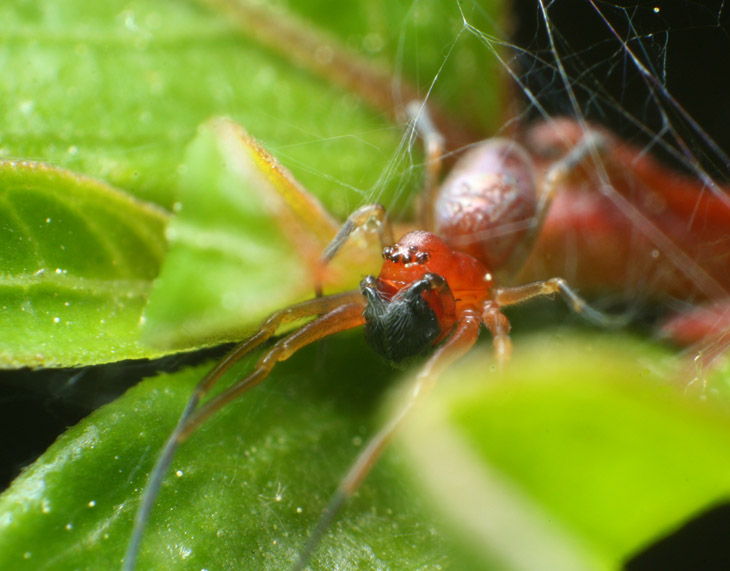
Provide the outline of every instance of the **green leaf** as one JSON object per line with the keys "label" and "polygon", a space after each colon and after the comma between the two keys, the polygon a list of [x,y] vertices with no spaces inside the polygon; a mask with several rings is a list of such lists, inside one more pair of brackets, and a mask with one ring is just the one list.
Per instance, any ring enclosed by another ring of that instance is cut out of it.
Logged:
{"label": "green leaf", "polygon": [[[730,417],[717,400],[700,401],[686,393],[683,386],[669,384],[673,361],[634,339],[593,339],[584,335],[579,338],[540,338],[520,345],[504,378],[489,378],[478,358],[453,372],[404,430],[404,451],[412,461],[412,472],[433,502],[484,561],[501,560],[507,568],[616,569],[631,556],[708,507],[730,498],[730,459],[726,453]],[[722,380],[715,378],[709,381],[714,393]]]}
{"label": "green leaf", "polygon": [[[316,38],[340,36],[340,42],[328,42],[316,56],[326,64],[326,54],[352,48],[347,63],[360,62],[378,67],[386,81],[377,90],[385,93],[385,103],[378,108],[366,104],[356,88],[338,86],[326,72],[302,70],[298,55],[307,50],[292,44],[290,36],[259,37],[270,25],[240,30],[235,18],[219,8],[207,8],[190,1],[119,0],[100,3],[60,0],[48,8],[14,0],[0,6],[0,21],[3,106],[0,116],[0,154],[9,157],[32,157],[101,178],[136,195],[168,207],[174,203],[178,167],[198,125],[212,116],[230,115],[277,154],[307,187],[326,197],[326,203],[342,216],[366,199],[373,189],[384,192],[379,176],[401,139],[402,127],[392,124],[392,75],[406,61],[408,68],[398,84],[417,86],[400,94],[424,94],[441,66],[452,82],[438,88],[444,95],[443,106],[477,112],[465,120],[483,134],[495,124],[499,109],[483,102],[497,100],[498,89],[474,70],[476,66],[498,67],[497,61],[479,62],[482,46],[473,36],[458,42],[460,59],[443,57],[463,24],[457,4],[433,4],[410,13],[410,6],[389,2],[347,2],[338,7],[336,12],[313,4],[293,3],[291,9],[281,6],[274,11],[258,2],[240,2],[241,7],[263,13],[266,20]],[[397,177],[391,177],[389,197],[381,199],[394,207],[403,208]],[[473,8],[476,23],[484,22],[489,16]],[[352,27],[359,20],[361,29],[353,36]]]}
{"label": "green leaf", "polygon": [[[371,432],[372,411],[391,372],[386,364],[374,362],[359,335],[344,335],[326,342],[324,359],[318,358],[318,348],[307,349],[276,369],[269,381],[217,415],[181,447],[155,507],[142,547],[139,569],[285,569],[294,560],[339,478]],[[202,366],[174,375],[164,375],[144,382],[69,431],[11,486],[0,501],[0,569],[117,569],[128,541],[134,514],[149,471],[193,388],[208,367]],[[384,462],[344,512],[343,519],[331,529],[317,555],[317,568],[418,569],[448,561],[449,543],[436,533],[419,498],[400,477],[397,458]],[[250,360],[237,370],[251,368]]]}
{"label": "green leaf", "polygon": [[190,148],[182,170],[180,202],[167,233],[171,248],[151,296],[145,315],[146,337],[153,343],[170,346],[241,339],[242,328],[298,298],[311,297],[314,291],[313,271],[318,258],[340,226],[275,160],[256,144],[241,127],[226,119],[216,119],[202,126],[196,139]]}
{"label": "green leaf", "polygon": [[0,239],[4,247],[0,250],[0,336],[0,367],[39,366],[66,366],[113,361],[122,358],[152,357],[161,353],[137,342],[139,319],[150,288],[166,249],[163,232],[167,214],[159,208],[136,200],[107,184],[40,163],[0,161]]}
{"label": "green leaf", "polygon": [[[93,3],[62,0],[47,10],[16,0],[0,6],[0,32],[6,40],[0,48],[4,99],[0,119],[0,157],[32,157],[104,180],[140,198],[169,208],[185,203],[177,194],[180,175],[189,198],[189,178],[179,169],[199,125],[213,116],[229,115],[261,141],[340,219],[366,201],[381,200],[396,216],[409,208],[410,192],[419,188],[423,177],[410,150],[401,148],[404,128],[394,120],[411,97],[424,97],[435,75],[445,78],[430,97],[434,110],[448,106],[458,111],[453,117],[441,112],[442,126],[448,133],[487,132],[500,115],[500,107],[483,103],[497,100],[502,88],[482,77],[496,77],[497,60],[480,58],[485,45],[464,26],[459,4],[414,9],[394,3],[346,3],[334,12],[316,4],[269,7],[247,2],[206,8],[190,2],[140,0]],[[91,328],[87,316],[55,311],[54,292],[41,291],[5,307],[13,316],[11,335],[25,343],[9,343],[6,364],[44,366],[84,364],[157,355],[161,349],[142,349],[134,333],[149,285],[133,288],[108,282],[103,304],[97,290],[79,298],[62,300],[103,314]],[[261,264],[216,269],[212,258],[202,265],[194,253],[175,250],[168,259],[167,267],[185,267],[191,278],[171,286],[179,293],[203,278],[236,295],[223,303],[216,289],[208,299],[177,298],[162,288],[157,296],[187,315],[187,334],[174,342],[178,347],[189,348],[239,334],[275,305],[289,303],[305,294],[297,250],[280,259],[278,289],[270,278],[258,277]],[[16,312],[18,304],[42,309],[42,320],[56,318],[85,327],[93,345],[87,349],[84,339],[76,335],[58,337],[55,330],[39,329],[31,312]],[[328,54],[342,55],[340,65],[352,78],[354,70],[379,79],[377,84],[349,82],[336,75]],[[489,2],[489,11],[468,6],[469,20],[485,29],[499,7]],[[196,311],[222,303],[234,306],[226,319],[215,321]],[[147,244],[138,257],[160,261],[158,247]],[[303,50],[299,38],[315,39],[321,49]],[[240,25],[240,10],[263,25]],[[240,261],[225,240],[221,247],[229,261]],[[261,240],[277,240],[260,219]],[[208,205],[226,217],[226,204],[211,200]],[[72,222],[58,231],[70,237],[77,226]],[[103,270],[99,257],[89,257],[86,263],[100,262],[91,273]],[[240,242],[250,238],[251,231],[232,236]],[[368,23],[357,35],[353,29],[358,21]],[[453,118],[473,108],[472,117]],[[93,343],[109,346],[104,354]],[[52,207],[38,203],[39,213]],[[225,221],[208,220],[209,228]],[[203,179],[196,191],[207,190]],[[276,34],[280,25],[290,33]]]}

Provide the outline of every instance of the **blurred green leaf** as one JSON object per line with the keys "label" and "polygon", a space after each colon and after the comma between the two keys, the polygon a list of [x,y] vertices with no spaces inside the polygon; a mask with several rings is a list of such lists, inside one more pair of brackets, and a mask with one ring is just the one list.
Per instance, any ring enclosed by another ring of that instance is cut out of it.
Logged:
{"label": "blurred green leaf", "polygon": [[[713,399],[701,401],[683,391],[683,384],[668,384],[675,361],[633,338],[594,338],[585,335],[557,340],[548,336],[521,342],[503,379],[486,374],[479,358],[451,373],[409,424],[403,438],[415,477],[473,550],[489,561],[499,559],[510,569],[615,569],[634,554],[706,508],[730,498],[730,458],[726,452],[730,421],[726,409]],[[709,386],[717,388],[722,379],[714,378]]]}
{"label": "blurred green leaf", "polygon": [[145,315],[145,338],[152,343],[170,346],[242,339],[242,328],[299,298],[312,296],[314,291],[312,273],[315,261],[338,230],[339,224],[283,171],[274,158],[266,154],[241,127],[226,119],[217,119],[204,124],[190,149],[182,169],[180,203],[167,231],[170,251],[152,293]]}
{"label": "blurred green leaf", "polygon": [[[266,144],[308,188],[321,195],[340,217],[365,200],[373,189],[384,190],[379,177],[401,138],[402,128],[387,117],[391,110],[366,106],[357,91],[333,85],[331,79],[302,70],[296,56],[298,50],[287,37],[271,38],[267,47],[251,30],[241,30],[227,12],[188,1],[119,0],[100,3],[61,0],[50,7],[14,0],[0,6],[0,22],[3,105],[0,115],[0,152],[3,156],[39,159],[104,179],[144,199],[170,207],[174,203],[177,169],[198,125],[214,115],[230,115]],[[498,108],[485,102],[496,101],[500,91],[474,69],[499,67],[495,61],[480,61],[484,46],[468,34],[457,42],[460,58],[443,59],[463,24],[457,4],[430,3],[413,10],[409,4],[386,2],[349,2],[333,8],[306,3],[292,3],[292,8],[242,1],[239,5],[272,14],[269,18],[316,37],[336,37],[364,62],[371,62],[385,73],[388,98],[393,88],[390,75],[407,67],[398,82],[417,85],[416,91],[425,96],[430,81],[440,71],[450,77],[433,100],[458,111],[477,132],[486,133],[498,122]],[[471,7],[469,16],[485,28],[498,5],[488,4],[490,11]],[[396,208],[397,176],[387,183],[392,195],[381,199]],[[342,46],[329,42],[319,60]]]}

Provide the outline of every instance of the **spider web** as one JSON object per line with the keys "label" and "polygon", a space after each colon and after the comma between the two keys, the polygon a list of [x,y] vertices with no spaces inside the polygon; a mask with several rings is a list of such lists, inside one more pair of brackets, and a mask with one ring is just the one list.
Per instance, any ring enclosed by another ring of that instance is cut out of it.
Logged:
{"label": "spider web", "polygon": [[[590,1],[582,2],[518,2],[520,28],[515,35],[516,55],[518,61],[520,90],[528,101],[525,113],[530,119],[544,120],[556,115],[565,115],[606,126],[624,140],[636,146],[641,153],[651,154],[668,167],[696,180],[697,199],[688,208],[698,208],[703,192],[718,197],[714,207],[730,213],[730,200],[721,185],[728,178],[730,162],[726,150],[730,144],[726,101],[730,90],[726,75],[718,72],[718,64],[730,50],[724,2],[622,3]],[[728,297],[725,283],[718,283],[669,236],[650,219],[616,195],[612,195],[618,207],[676,268],[690,276],[701,296],[713,301]],[[693,215],[688,212],[685,222],[688,231],[693,224]],[[669,304],[675,309],[682,308],[685,298]]]}
{"label": "spider web", "polygon": [[728,175],[728,157],[724,150],[730,141],[726,130],[727,112],[724,105],[728,91],[727,77],[718,72],[717,64],[730,49],[722,3],[610,3],[593,1],[574,5],[565,2],[541,3],[538,7],[539,19],[523,18],[517,42],[523,41],[522,36],[532,35],[532,40],[520,55],[524,90],[533,91],[549,113],[576,115],[610,126],[616,133],[646,148],[669,164],[703,180],[714,192],[713,179],[726,180]]}

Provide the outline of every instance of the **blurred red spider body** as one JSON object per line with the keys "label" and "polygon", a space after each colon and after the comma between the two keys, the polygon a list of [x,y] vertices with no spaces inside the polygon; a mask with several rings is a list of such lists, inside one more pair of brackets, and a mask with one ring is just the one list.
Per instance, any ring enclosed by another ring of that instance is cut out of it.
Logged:
{"label": "blurred red spider body", "polygon": [[[725,188],[716,193],[701,181],[681,174],[663,165],[647,152],[622,141],[604,129],[591,125],[590,129],[599,133],[605,143],[598,162],[605,175],[602,181],[593,161],[577,168],[562,184],[551,205],[538,240],[519,279],[529,279],[558,273],[585,291],[597,293],[619,292],[660,299],[675,298],[694,301],[717,301],[730,296],[730,202]],[[525,143],[540,172],[545,172],[559,154],[579,143],[584,136],[585,128],[569,118],[541,124],[529,131]]]}

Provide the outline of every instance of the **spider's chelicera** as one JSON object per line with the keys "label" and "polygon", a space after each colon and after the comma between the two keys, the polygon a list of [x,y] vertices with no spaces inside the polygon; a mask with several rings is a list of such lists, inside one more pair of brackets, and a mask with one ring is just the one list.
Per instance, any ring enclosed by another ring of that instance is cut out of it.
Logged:
{"label": "spider's chelicera", "polygon": [[435,281],[443,283],[446,290],[446,295],[451,295],[446,284],[441,277],[434,274],[426,274],[424,278],[399,291],[389,299],[383,292],[377,279],[372,276],[366,277],[361,283],[361,290],[368,302],[363,314],[365,319],[364,334],[365,339],[376,352],[395,364],[400,364],[412,357],[426,353],[441,334],[441,331],[436,313],[422,295],[433,289]]}

